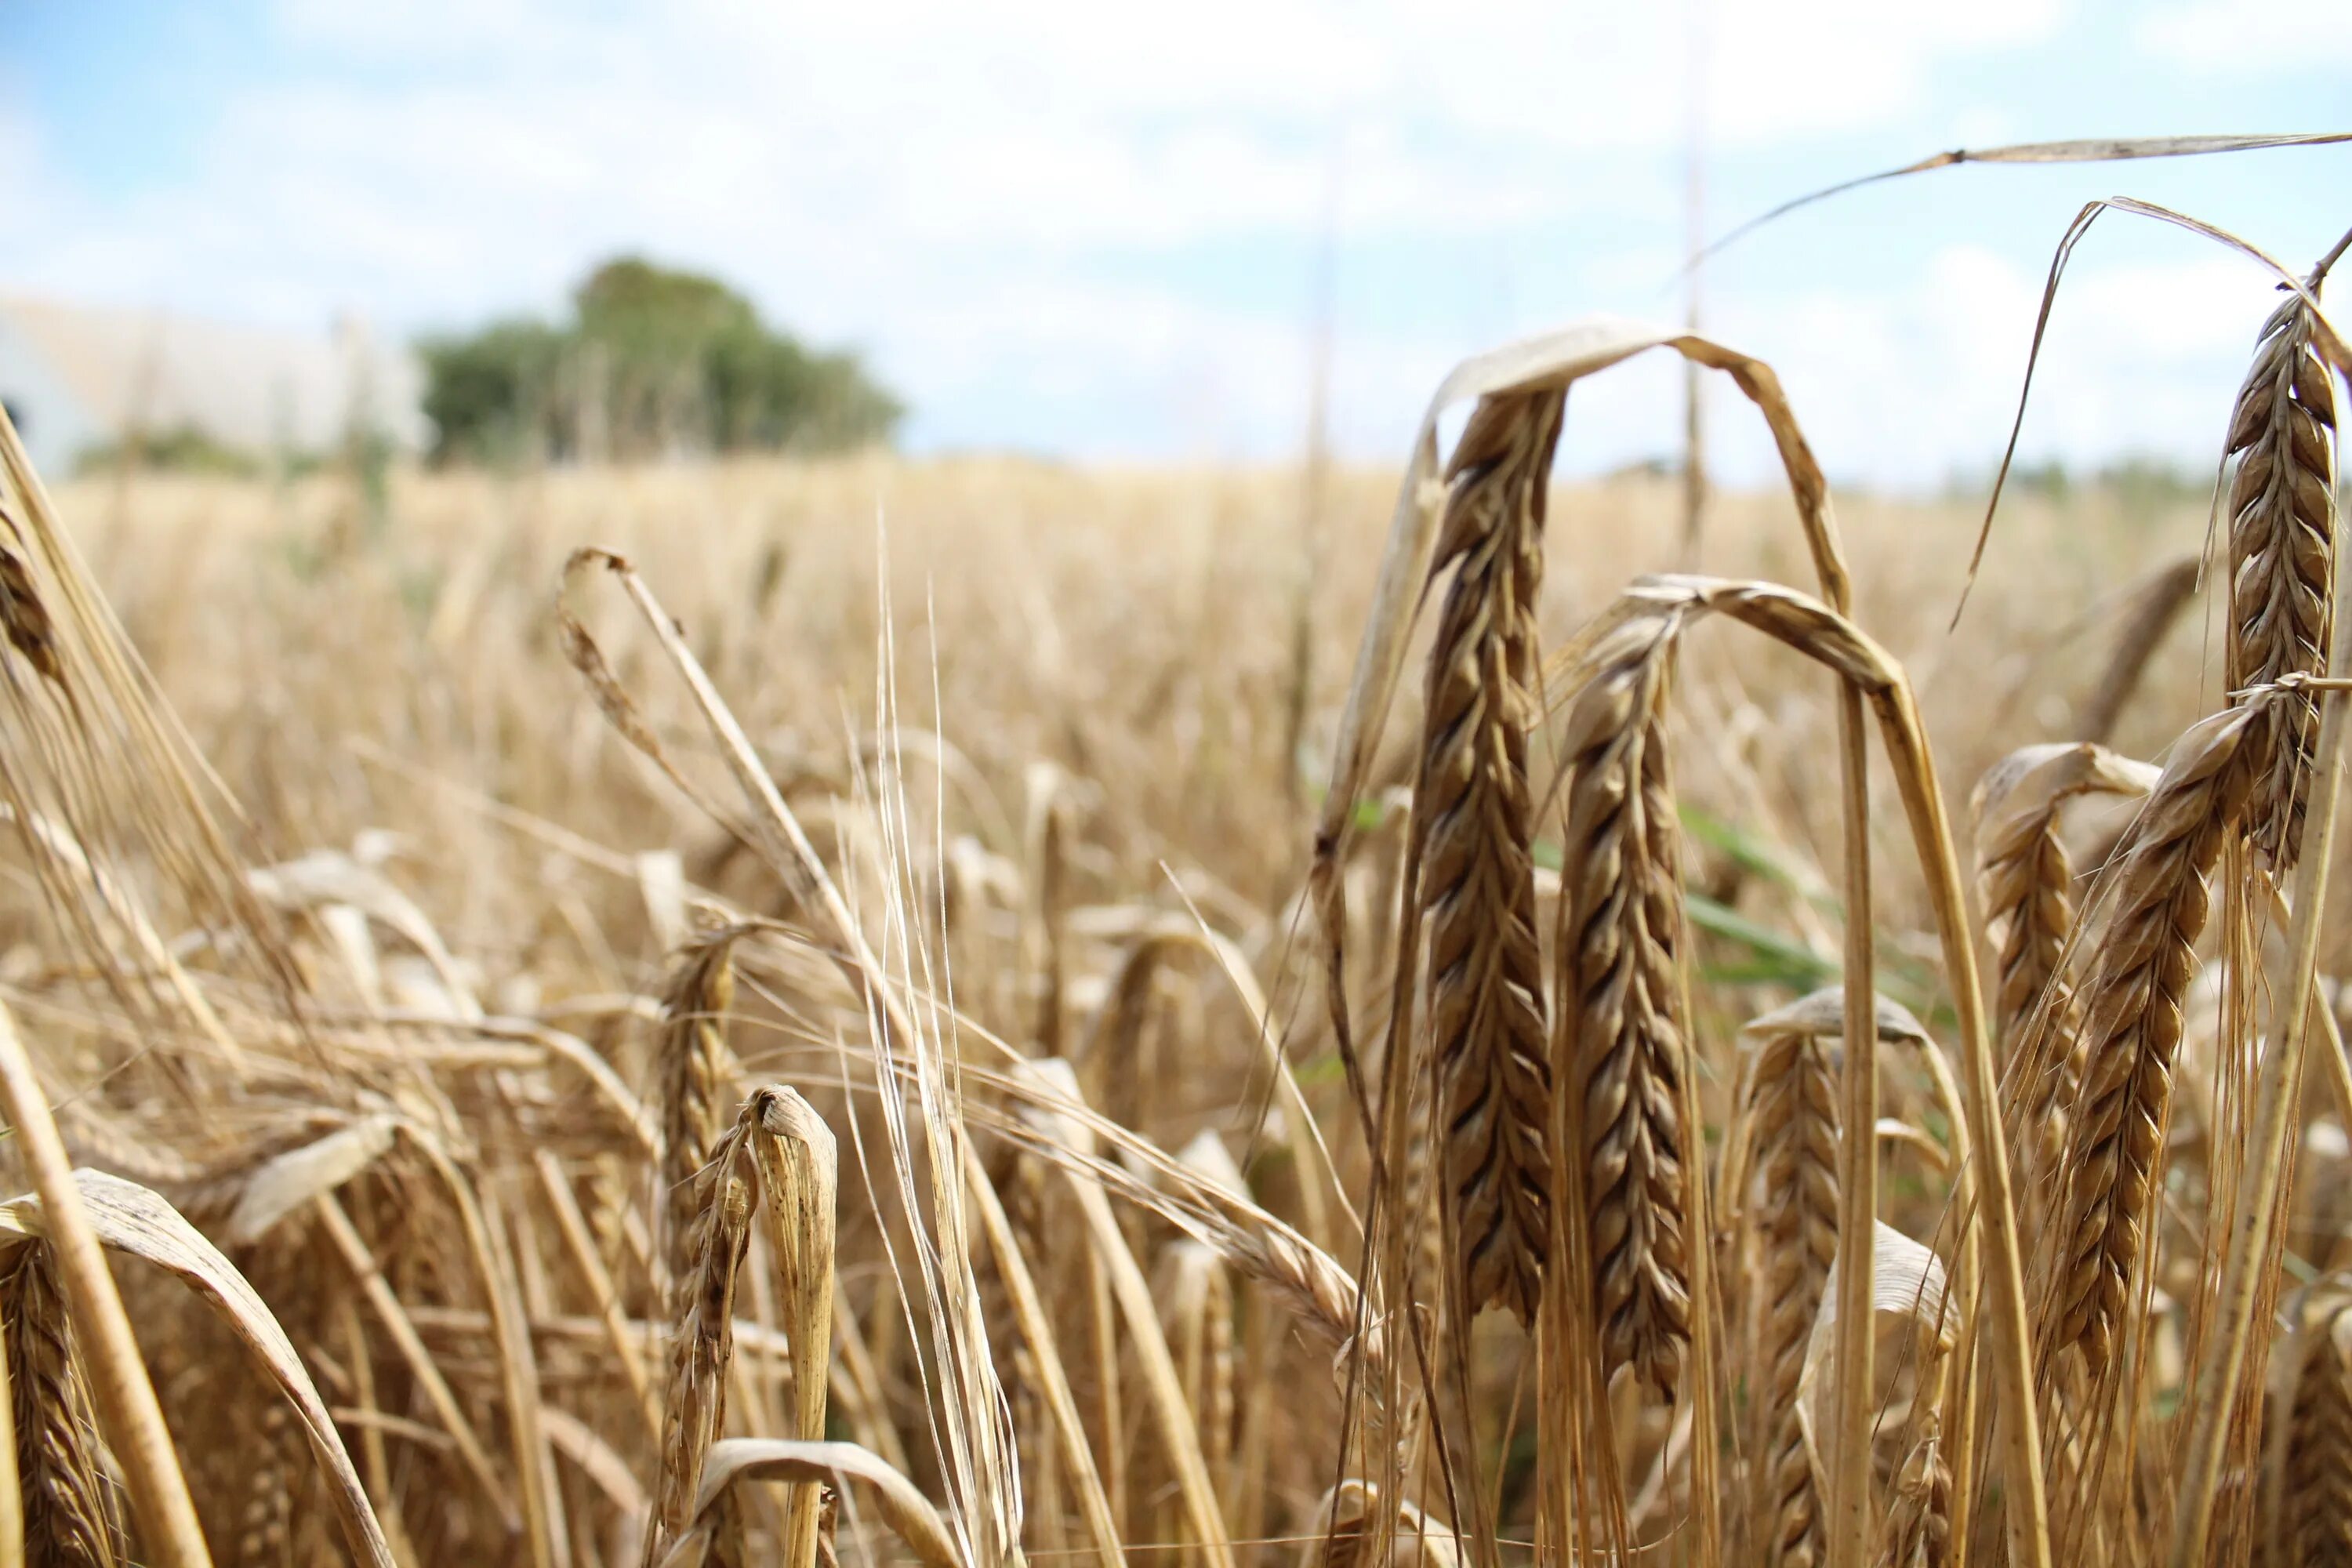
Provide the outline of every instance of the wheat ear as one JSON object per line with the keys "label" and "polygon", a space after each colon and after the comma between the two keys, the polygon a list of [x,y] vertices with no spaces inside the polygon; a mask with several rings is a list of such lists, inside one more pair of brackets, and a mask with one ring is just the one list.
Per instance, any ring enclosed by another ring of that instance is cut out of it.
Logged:
{"label": "wheat ear", "polygon": [[1971,799],[1980,902],[1999,955],[1997,1026],[2007,1054],[2011,1123],[2029,1195],[2035,1194],[2034,1176],[2056,1170],[2064,1152],[2067,1114],[2080,1080],[2080,1015],[2063,965],[2075,918],[2074,866],[2059,830],[2064,803],[2088,794],[2146,795],[2158,771],[2088,742],[2028,746],[2010,754],[1981,777]]}
{"label": "wheat ear", "polygon": [[1526,732],[1537,710],[1536,606],[1549,468],[1560,429],[1564,395],[1555,392],[1485,398],[1475,406],[1449,467],[1450,491],[1432,574],[1454,567],[1430,658],[1420,794],[1423,911],[1427,919],[1430,1027],[1445,1126],[1445,1187],[1465,1314],[1496,1301],[1532,1321],[1549,1236],[1550,1082],[1546,1063],[1541,954],[1536,925]]}
{"label": "wheat ear", "polygon": [[[2264,686],[2292,675],[2322,673],[2331,616],[2336,410],[2330,374],[2313,346],[2314,312],[2302,296],[2293,295],[2266,321],[2232,415],[2226,451],[2239,459],[2231,492],[2229,679],[2233,688]],[[2299,849],[2311,749],[2316,740],[2317,700],[2308,692],[2289,692],[2274,704],[2254,751],[2260,779],[2249,806],[2248,826],[2259,851],[2280,869],[2293,865]]]}
{"label": "wheat ear", "polygon": [[1763,1192],[1764,1284],[1762,1365],[1757,1370],[1762,1447],[1756,1459],[1761,1480],[1758,1533],[1766,1564],[1812,1564],[1823,1557],[1822,1498],[1799,1409],[1808,1346],[1828,1288],[1838,1240],[1838,1082],[1832,1039],[1810,1031],[1778,1031],[1761,1036],[1753,1068],[1756,1157]]}
{"label": "wheat ear", "polygon": [[690,1523],[707,1456],[724,1425],[737,1277],[748,1246],[752,1202],[751,1180],[740,1139],[727,1139],[698,1184],[704,1200],[692,1227],[692,1268],[677,1281],[677,1315],[673,1331],[670,1376],[652,1515],[646,1530],[643,1561],[646,1568],[660,1561],[660,1549]]}
{"label": "wheat ear", "polygon": [[2118,848],[2109,874],[2114,885],[2095,967],[2084,992],[2084,1077],[2072,1110],[2064,1166],[2069,1182],[2054,1241],[2048,1350],[2079,1349],[2092,1384],[2104,1377],[2128,1321],[2152,1207],[2170,1100],[2172,1062],[2183,1033],[2182,1004],[2209,910],[2208,881],[2228,834],[2240,819],[2253,781],[2245,752],[2263,708],[2230,709],[2200,722],[2179,740],[2168,765]]}
{"label": "wheat ear", "polygon": [[1691,1334],[1686,1131],[1683,1105],[1687,1048],[1680,1015],[1683,889],[1664,719],[1678,614],[1638,616],[1609,635],[1591,657],[1592,675],[1571,705],[1561,744],[1568,767],[1565,913],[1558,964],[1561,1070],[1567,1075],[1561,1144],[1578,1158],[1597,1344],[1604,1369],[1628,1363],[1649,1386],[1670,1395],[1677,1385]]}
{"label": "wheat ear", "polygon": [[686,947],[666,989],[657,1049],[663,1144],[661,1168],[664,1264],[669,1280],[683,1281],[698,1262],[697,1177],[711,1159],[733,1116],[726,1096],[733,1068],[726,1042],[725,1018],[734,996],[733,945],[751,928],[730,924],[698,935]]}
{"label": "wheat ear", "polygon": [[75,1568],[111,1568],[121,1561],[121,1527],[114,1493],[103,1478],[107,1461],[91,1417],[87,1388],[75,1357],[73,1327],[46,1242],[20,1244],[0,1278],[0,1310],[5,1325],[16,1443],[16,1470],[22,1499],[26,1562]]}
{"label": "wheat ear", "polygon": [[2301,1334],[2283,1462],[2289,1548],[2285,1561],[2303,1568],[2306,1565],[2352,1563],[2352,1364],[2337,1335],[2351,1310],[2339,1306],[2307,1323]]}

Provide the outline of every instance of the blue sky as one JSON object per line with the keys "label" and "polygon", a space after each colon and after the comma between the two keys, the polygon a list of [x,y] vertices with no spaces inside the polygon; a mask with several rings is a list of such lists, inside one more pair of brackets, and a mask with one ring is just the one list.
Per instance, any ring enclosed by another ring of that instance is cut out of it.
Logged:
{"label": "blue sky", "polygon": [[[471,323],[497,311],[550,311],[590,261],[622,247],[720,272],[805,336],[862,347],[914,406],[908,439],[919,449],[1007,447],[1083,458],[1281,458],[1301,437],[1318,247],[1334,237],[1334,437],[1351,456],[1396,456],[1436,377],[1465,353],[1591,311],[1674,313],[1692,13],[1685,5],[1571,6],[1513,0],[1453,8],[1389,0],[1202,0],[1176,8],[1079,0],[869,0],[864,5],[428,0],[395,6],[258,0],[211,5],[16,0],[0,10],[0,289],[300,326],[355,310],[387,335]],[[2352,129],[2352,5],[2306,10],[2282,51],[2273,19],[2239,0],[1976,0],[1956,6],[1851,0],[1690,0],[1704,19],[1708,205],[1717,229],[1798,191],[1952,145],[2086,135]],[[1952,170],[1811,208],[1743,243],[1707,276],[1709,328],[1777,364],[1832,474],[1925,487],[1997,458],[2051,247],[2083,201],[2122,192],[2188,208],[2304,264],[2352,222],[2352,146],[2086,169]],[[2142,451],[2197,462],[2210,455],[2269,293],[2254,268],[2178,232],[2113,217],[2084,245],[2059,305],[2023,446],[2084,463]],[[1678,419],[1671,366],[1636,363],[1573,400],[1563,460],[1586,472],[1671,448]],[[1766,471],[1769,447],[1727,387],[1717,395],[1719,458],[1736,480]]]}

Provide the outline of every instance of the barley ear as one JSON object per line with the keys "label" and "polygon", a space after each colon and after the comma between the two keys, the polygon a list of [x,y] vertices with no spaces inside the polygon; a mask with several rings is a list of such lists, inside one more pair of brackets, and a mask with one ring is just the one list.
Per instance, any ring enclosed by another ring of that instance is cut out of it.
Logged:
{"label": "barley ear", "polygon": [[2068,1119],[2065,1196],[2052,1237],[2044,1352],[2079,1353],[2089,1383],[2096,1386],[2131,1335],[2170,1106],[2172,1065],[2183,1034],[2182,1006],[2209,909],[2208,880],[2254,782],[2244,755],[2263,710],[2240,707],[2214,715],[2187,731],[2110,865],[2104,933],[2083,997],[2083,1078]]}
{"label": "barley ear", "polygon": [[2352,1309],[2339,1303],[2308,1319],[2292,1347],[2294,1371],[2283,1461],[2287,1562],[2299,1565],[2352,1563],[2352,1356],[2347,1356],[2342,1336],[2352,1330]]}
{"label": "barley ear", "polygon": [[113,1490],[105,1479],[108,1464],[91,1415],[87,1386],[75,1355],[73,1329],[47,1243],[29,1240],[17,1246],[0,1275],[0,1323],[4,1323],[16,1442],[16,1466],[23,1508],[25,1562],[78,1568],[110,1568],[121,1561],[121,1524]]}
{"label": "barley ear", "polygon": [[737,1277],[748,1243],[752,1194],[739,1141],[727,1139],[698,1184],[704,1202],[693,1226],[693,1268],[678,1280],[663,1436],[642,1559],[647,1568],[660,1561],[661,1549],[689,1523],[706,1458],[724,1425]]}
{"label": "barley ear", "polygon": [[1680,1015],[1683,899],[1676,816],[1664,735],[1664,708],[1679,615],[1632,619],[1592,655],[1593,675],[1571,706],[1561,743],[1568,768],[1565,909],[1556,970],[1560,994],[1557,1054],[1564,1078],[1561,1145],[1576,1162],[1597,1351],[1603,1369],[1628,1364],[1652,1389],[1672,1396],[1681,1377],[1693,1328],[1688,1246],[1690,1155],[1683,1113],[1689,1050]]}
{"label": "barley ear", "polygon": [[726,1132],[730,1117],[727,1087],[733,1076],[733,1061],[727,1046],[726,1021],[734,995],[734,947],[751,928],[739,923],[703,932],[688,942],[670,977],[662,1004],[663,1020],[656,1047],[662,1136],[660,1215],[665,1272],[672,1281],[683,1280],[697,1265],[696,1226],[700,1207],[695,1184]]}
{"label": "barley ear", "polygon": [[[1766,1564],[1818,1563],[1823,1556],[1823,1501],[1800,1408],[1808,1344],[1830,1283],[1838,1244],[1839,1095],[1832,1033],[1761,1028],[1751,1024],[1748,1032],[1757,1039],[1752,1072],[1754,1158],[1764,1205],[1761,1225],[1763,1251],[1761,1364],[1753,1370],[1760,1441],[1751,1458],[1757,1478],[1751,1534]],[[1835,1016],[1824,1020],[1832,1032],[1841,1025]]]}
{"label": "barley ear", "polygon": [[2061,832],[2061,811],[2067,802],[2093,793],[2142,796],[2153,786],[2159,771],[2085,742],[2030,746],[2011,753],[1986,773],[1971,795],[1979,889],[1986,921],[1998,957],[1997,1026],[2006,1055],[2004,1113],[2023,1182],[2032,1232],[2039,1232],[2046,1208],[2037,1177],[2062,1168],[2068,1116],[2081,1075],[2081,1014],[2064,968],[2076,919],[2075,869]]}
{"label": "barley ear", "polygon": [[[2266,321],[2232,415],[2226,449],[2238,462],[2231,489],[2229,680],[2232,689],[2270,685],[2292,676],[2325,673],[2333,585],[2336,405],[2332,376],[2314,347],[2315,311],[2301,295],[2291,295]],[[2318,724],[2317,700],[2308,692],[2289,692],[2272,705],[2251,759],[2261,778],[2249,806],[2248,827],[2258,850],[2277,869],[2291,868],[2299,853],[2310,763]]]}
{"label": "barley ear", "polygon": [[1531,1322],[1549,1237],[1549,1073],[1546,1064],[1542,965],[1536,923],[1527,731],[1536,711],[1536,609],[1549,471],[1560,428],[1564,397],[1557,392],[1491,396],[1477,403],[1448,468],[1449,493],[1432,573],[1453,568],[1429,661],[1423,755],[1416,803],[1423,851],[1422,909],[1428,924],[1429,1024],[1445,1129],[1444,1186],[1465,1315],[1497,1302]]}

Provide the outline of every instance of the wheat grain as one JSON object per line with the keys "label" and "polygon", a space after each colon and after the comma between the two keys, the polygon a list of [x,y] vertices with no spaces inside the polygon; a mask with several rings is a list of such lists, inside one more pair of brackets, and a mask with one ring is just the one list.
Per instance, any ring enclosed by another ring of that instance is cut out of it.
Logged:
{"label": "wheat grain", "polygon": [[1564,396],[1554,393],[1483,399],[1474,411],[1448,468],[1451,490],[1432,569],[1454,569],[1430,657],[1423,763],[1416,802],[1423,837],[1422,905],[1428,922],[1429,1020],[1445,1125],[1445,1187],[1465,1313],[1496,1302],[1532,1321],[1549,1237],[1550,1078],[1546,1063],[1541,954],[1536,927],[1526,731],[1535,712],[1536,610],[1550,464],[1560,429]]}

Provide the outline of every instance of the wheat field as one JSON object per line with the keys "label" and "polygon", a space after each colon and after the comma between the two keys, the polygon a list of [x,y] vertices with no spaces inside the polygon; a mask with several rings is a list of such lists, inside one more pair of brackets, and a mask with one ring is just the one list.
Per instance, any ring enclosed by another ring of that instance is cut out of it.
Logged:
{"label": "wheat field", "polygon": [[978,458],[394,475],[381,497],[333,468],[289,485],[123,474],[41,491],[8,440],[0,783],[14,831],[0,946],[0,1070],[16,1199],[0,1212],[0,1336],[5,1339],[0,1562],[90,1563],[2315,1563],[2352,1561],[2352,1215],[2342,1196],[2352,1098],[2333,1007],[2352,945],[2327,890],[2336,810],[2335,337],[2293,294],[2250,343],[2216,532],[2201,496],[2011,495],[1956,627],[1980,509],[1826,492],[1769,369],[1682,338],[1780,426],[1791,486],[1717,496],[1695,555],[1667,482],[1553,483],[1566,385],[1674,337],[1602,321],[1482,365],[1462,437],[1399,470],[1113,470]]}

